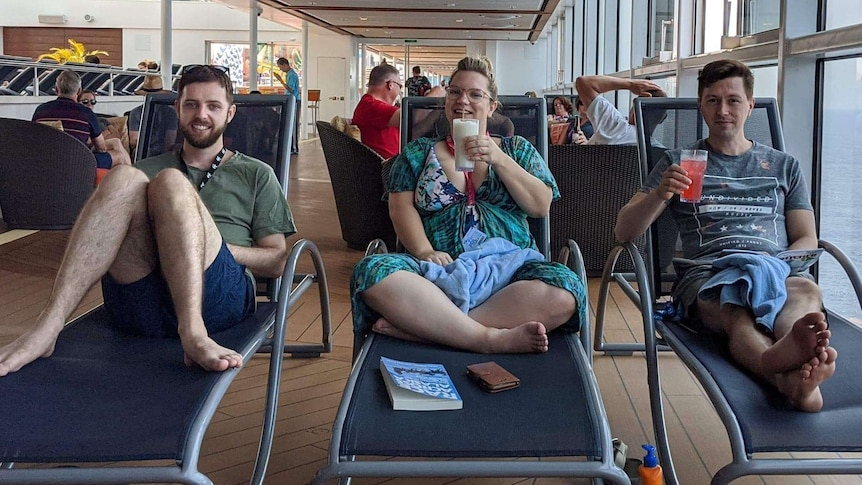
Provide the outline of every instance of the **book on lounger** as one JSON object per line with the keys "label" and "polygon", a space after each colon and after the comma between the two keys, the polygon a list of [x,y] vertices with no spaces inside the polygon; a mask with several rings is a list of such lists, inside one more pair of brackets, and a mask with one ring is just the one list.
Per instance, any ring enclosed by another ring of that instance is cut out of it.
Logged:
{"label": "book on lounger", "polygon": [[380,370],[393,406],[393,410],[431,411],[436,410],[453,410],[462,409],[463,402],[444,366],[440,364],[433,364],[406,362],[380,357]]}
{"label": "book on lounger", "polygon": [[[778,253],[774,256],[784,261],[789,265],[792,273],[798,273],[808,270],[820,257],[824,250],[823,248],[818,248],[814,249],[799,249],[795,250],[789,249]],[[759,253],[756,251],[742,249],[725,249],[722,253]]]}

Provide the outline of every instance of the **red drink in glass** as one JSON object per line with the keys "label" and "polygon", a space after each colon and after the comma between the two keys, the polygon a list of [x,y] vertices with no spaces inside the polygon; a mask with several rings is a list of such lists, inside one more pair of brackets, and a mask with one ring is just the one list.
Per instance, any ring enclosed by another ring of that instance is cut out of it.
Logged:
{"label": "red drink in glass", "polygon": [[699,202],[702,196],[703,180],[707,165],[706,160],[688,159],[682,159],[680,163],[681,167],[687,172],[687,176],[692,181],[688,188],[681,194],[680,199],[683,202]]}

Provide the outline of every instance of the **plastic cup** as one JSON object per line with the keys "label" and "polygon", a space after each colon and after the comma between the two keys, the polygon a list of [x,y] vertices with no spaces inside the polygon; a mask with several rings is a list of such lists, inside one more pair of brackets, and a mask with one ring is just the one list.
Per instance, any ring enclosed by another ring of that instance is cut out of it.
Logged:
{"label": "plastic cup", "polygon": [[702,195],[703,181],[707,166],[708,151],[704,150],[682,150],[680,165],[687,173],[687,177],[692,181],[688,188],[681,194],[680,201],[685,202],[700,202]]}
{"label": "plastic cup", "polygon": [[463,172],[472,172],[474,169],[474,161],[468,158],[464,150],[463,139],[469,136],[477,136],[479,133],[479,119],[471,119],[455,118],[453,122],[452,134],[455,147],[455,170]]}

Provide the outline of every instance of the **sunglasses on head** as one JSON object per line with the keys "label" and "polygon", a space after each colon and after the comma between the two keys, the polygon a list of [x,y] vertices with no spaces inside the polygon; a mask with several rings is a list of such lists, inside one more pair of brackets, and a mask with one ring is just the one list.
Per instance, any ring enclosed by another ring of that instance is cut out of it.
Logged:
{"label": "sunglasses on head", "polygon": [[87,99],[85,99],[80,101],[80,103],[84,105],[95,105],[97,104],[97,100],[93,99],[93,100]]}
{"label": "sunglasses on head", "polygon": [[182,75],[196,70],[205,68],[218,73],[221,73],[229,77],[230,71],[228,67],[219,65],[201,65],[194,64],[183,66],[179,74]]}

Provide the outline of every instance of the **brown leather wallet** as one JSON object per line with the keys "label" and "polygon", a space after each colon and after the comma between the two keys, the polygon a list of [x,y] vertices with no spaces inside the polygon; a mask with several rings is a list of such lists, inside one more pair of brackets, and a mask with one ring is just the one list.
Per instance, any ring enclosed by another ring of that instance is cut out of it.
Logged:
{"label": "brown leather wallet", "polygon": [[468,376],[480,384],[483,389],[489,392],[493,393],[515,388],[520,385],[520,380],[495,362],[491,361],[466,366]]}

